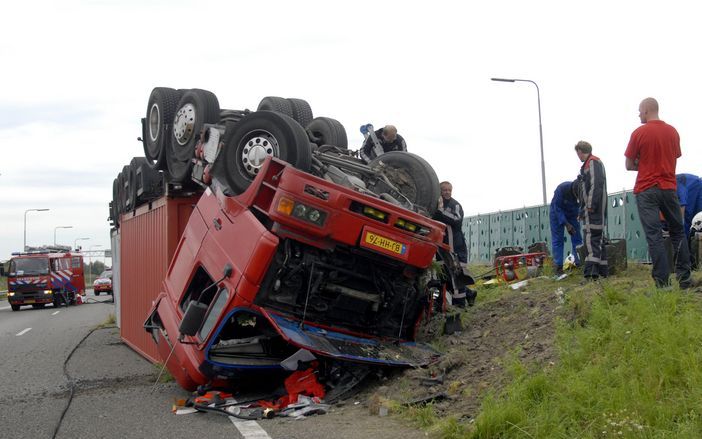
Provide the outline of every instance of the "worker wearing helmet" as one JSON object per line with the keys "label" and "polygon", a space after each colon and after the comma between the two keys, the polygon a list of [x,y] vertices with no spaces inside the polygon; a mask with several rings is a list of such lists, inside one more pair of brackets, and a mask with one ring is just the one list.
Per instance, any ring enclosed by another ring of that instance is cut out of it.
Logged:
{"label": "worker wearing helmet", "polygon": [[558,185],[555,191],[550,206],[551,245],[555,271],[557,275],[563,274],[564,250],[564,228],[571,237],[572,250],[572,254],[575,259],[576,266],[580,265],[578,254],[576,250],[577,246],[582,244],[582,238],[580,230],[580,225],[578,221],[579,207],[577,196],[577,182],[566,181]]}

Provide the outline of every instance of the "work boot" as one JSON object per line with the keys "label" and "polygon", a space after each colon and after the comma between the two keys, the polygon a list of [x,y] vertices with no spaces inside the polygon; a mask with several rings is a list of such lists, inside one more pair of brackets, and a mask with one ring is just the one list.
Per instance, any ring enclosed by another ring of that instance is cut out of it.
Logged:
{"label": "work boot", "polygon": [[564,273],[562,265],[556,265],[555,268],[555,275],[558,276],[562,275]]}
{"label": "work boot", "polygon": [[462,298],[452,298],[452,305],[456,307],[465,309],[466,307],[466,298],[464,297],[460,297]]}
{"label": "work boot", "polygon": [[466,299],[468,306],[472,307],[475,303],[477,296],[477,291],[475,290],[468,289],[468,291],[466,295]]}

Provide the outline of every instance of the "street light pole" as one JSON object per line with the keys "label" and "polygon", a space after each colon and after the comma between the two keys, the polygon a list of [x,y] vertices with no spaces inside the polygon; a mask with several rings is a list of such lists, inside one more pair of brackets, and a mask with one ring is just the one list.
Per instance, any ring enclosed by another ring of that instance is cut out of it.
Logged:
{"label": "street light pole", "polygon": [[56,226],[54,229],[54,246],[58,245],[57,244],[56,239],[56,233],[57,229],[61,228],[62,229],[66,229],[74,227],[72,226]]}
{"label": "street light pole", "polygon": [[88,257],[89,259],[89,284],[92,284],[92,249],[96,247],[102,247],[102,245],[98,244],[89,247]]}
{"label": "street light pole", "polygon": [[42,208],[38,209],[29,209],[25,210],[24,215],[24,234],[23,247],[23,251],[25,252],[27,251],[26,240],[26,225],[27,213],[33,211],[47,211],[50,209],[46,208]]}
{"label": "street light pole", "polygon": [[536,87],[537,93],[537,103],[538,107],[539,127],[540,145],[541,161],[542,189],[543,204],[546,205],[547,203],[546,193],[545,170],[545,166],[543,144],[542,124],[541,115],[540,95],[540,91],[538,85],[535,81],[526,79],[518,79],[496,78],[491,78],[492,81],[505,82],[528,82],[532,84]]}
{"label": "street light pole", "polygon": [[77,238],[74,240],[74,244],[73,249],[76,250],[77,250],[77,241],[82,240],[88,240],[91,238],[85,237],[83,238]]}

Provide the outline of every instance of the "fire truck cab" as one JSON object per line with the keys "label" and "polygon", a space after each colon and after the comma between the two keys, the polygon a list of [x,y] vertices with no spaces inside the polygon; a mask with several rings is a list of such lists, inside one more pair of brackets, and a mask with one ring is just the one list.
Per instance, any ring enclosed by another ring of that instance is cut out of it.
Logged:
{"label": "fire truck cab", "polygon": [[54,308],[61,305],[75,304],[77,295],[85,295],[85,284],[83,266],[83,256],[79,253],[69,251],[61,252],[54,249],[21,253],[13,253],[12,258],[5,266],[6,274],[8,278],[8,300],[13,311],[18,311],[22,305],[30,305],[34,308],[42,308],[47,304],[53,304]]}

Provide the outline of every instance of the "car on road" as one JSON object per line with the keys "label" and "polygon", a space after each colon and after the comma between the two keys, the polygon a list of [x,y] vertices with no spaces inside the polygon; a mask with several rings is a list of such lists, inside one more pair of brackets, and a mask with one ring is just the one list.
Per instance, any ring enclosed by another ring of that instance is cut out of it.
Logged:
{"label": "car on road", "polygon": [[93,283],[93,291],[96,296],[98,296],[102,293],[113,294],[112,283],[112,270],[107,270],[102,273],[99,276]]}

